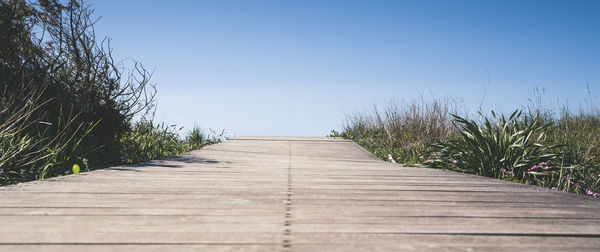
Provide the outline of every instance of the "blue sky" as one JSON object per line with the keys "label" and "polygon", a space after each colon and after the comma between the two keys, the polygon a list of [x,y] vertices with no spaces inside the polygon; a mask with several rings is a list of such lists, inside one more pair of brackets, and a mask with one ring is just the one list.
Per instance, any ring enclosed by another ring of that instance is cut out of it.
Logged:
{"label": "blue sky", "polygon": [[461,100],[463,105],[477,110],[485,90],[484,110],[494,109],[507,112],[526,104],[534,87],[544,88],[549,101],[562,100],[575,105],[587,97],[586,83],[590,86],[593,96],[600,94],[600,1],[309,1],[128,1],[98,0],[90,2],[97,16],[102,16],[97,26],[97,36],[110,36],[117,58],[131,57],[141,61],[148,68],[155,69],[153,79],[158,85],[158,106],[155,119],[190,128],[195,124],[207,128],[224,129],[232,135],[290,135],[321,136],[341,127],[345,114],[367,109],[374,104],[418,98],[420,93]]}

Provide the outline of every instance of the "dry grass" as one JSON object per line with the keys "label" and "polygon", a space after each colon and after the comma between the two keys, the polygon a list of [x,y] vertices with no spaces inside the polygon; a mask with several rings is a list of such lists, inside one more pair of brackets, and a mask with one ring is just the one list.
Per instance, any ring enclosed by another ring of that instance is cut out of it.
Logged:
{"label": "dry grass", "polygon": [[[545,126],[532,131],[533,137],[521,136],[524,142],[518,142],[524,146],[531,146],[531,150],[543,142],[543,146],[553,146],[536,152],[522,151],[520,155],[514,156],[516,149],[502,145],[498,134],[482,134],[488,132],[495,132],[501,130],[489,122],[495,121],[479,111],[482,116],[472,120],[469,111],[459,111],[459,104],[449,99],[415,100],[408,102],[389,104],[382,110],[376,108],[364,113],[356,113],[348,116],[342,132],[332,131],[331,135],[352,139],[382,159],[405,164],[413,165],[427,163],[437,168],[451,169],[538,185],[559,190],[600,196],[600,111],[595,98],[588,92],[589,98],[575,110],[564,104],[555,104],[545,103],[543,90],[535,89],[529,103],[520,117],[516,118],[501,129],[507,139],[520,133],[521,129],[534,120]],[[476,162],[469,167],[462,167],[457,160],[458,155],[469,156],[473,160],[487,159],[482,156],[470,155],[487,149],[502,153],[490,153],[490,162],[500,163],[501,158],[496,162],[493,157],[512,157],[529,167],[503,167],[488,164],[483,167]],[[480,141],[469,142],[468,136],[482,132]],[[523,161],[539,159],[542,166]],[[460,150],[460,153],[441,151],[445,149]],[[534,157],[553,157],[547,160]],[[432,158],[442,162],[431,162]],[[455,118],[451,115],[460,116]]]}

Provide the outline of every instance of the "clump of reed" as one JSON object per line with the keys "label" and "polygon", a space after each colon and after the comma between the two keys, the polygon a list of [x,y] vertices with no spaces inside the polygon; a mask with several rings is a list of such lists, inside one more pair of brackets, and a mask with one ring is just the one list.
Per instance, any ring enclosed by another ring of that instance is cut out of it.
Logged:
{"label": "clump of reed", "polygon": [[454,138],[458,133],[452,124],[451,115],[457,111],[458,105],[449,99],[434,99],[429,102],[422,98],[408,102],[396,103],[390,103],[382,110],[374,107],[372,111],[364,113],[357,113],[347,116],[345,124],[341,132],[332,131],[331,136],[338,136],[353,140],[383,159],[406,164],[417,164],[421,155],[431,149],[431,145],[439,141],[444,141]]}

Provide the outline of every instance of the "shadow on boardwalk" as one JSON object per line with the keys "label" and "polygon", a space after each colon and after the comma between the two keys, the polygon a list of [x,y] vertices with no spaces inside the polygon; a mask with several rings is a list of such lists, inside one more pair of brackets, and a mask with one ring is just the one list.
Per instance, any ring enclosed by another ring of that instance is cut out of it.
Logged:
{"label": "shadow on boardwalk", "polygon": [[166,158],[162,160],[155,160],[137,164],[116,167],[106,168],[106,170],[123,171],[144,172],[135,168],[148,167],[153,167],[176,168],[183,168],[190,164],[209,164],[228,163],[232,163],[228,161],[219,161],[211,159],[194,156],[189,153],[185,154],[179,155],[172,157]]}

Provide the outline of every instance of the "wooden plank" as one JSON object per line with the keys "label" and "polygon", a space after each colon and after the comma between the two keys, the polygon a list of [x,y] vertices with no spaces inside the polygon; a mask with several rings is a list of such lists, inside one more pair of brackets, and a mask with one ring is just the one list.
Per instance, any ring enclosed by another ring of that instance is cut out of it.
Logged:
{"label": "wooden plank", "polygon": [[0,188],[0,250],[64,251],[69,250],[104,251],[124,250],[131,251],[240,251],[312,251],[316,250],[337,251],[359,250],[372,251],[404,250],[409,251],[540,251],[600,251],[600,201],[593,198],[475,176],[431,169],[408,167],[381,161],[351,141],[327,138],[242,137],[169,159],[153,161],[139,165],[114,167],[81,174],[19,184]]}

